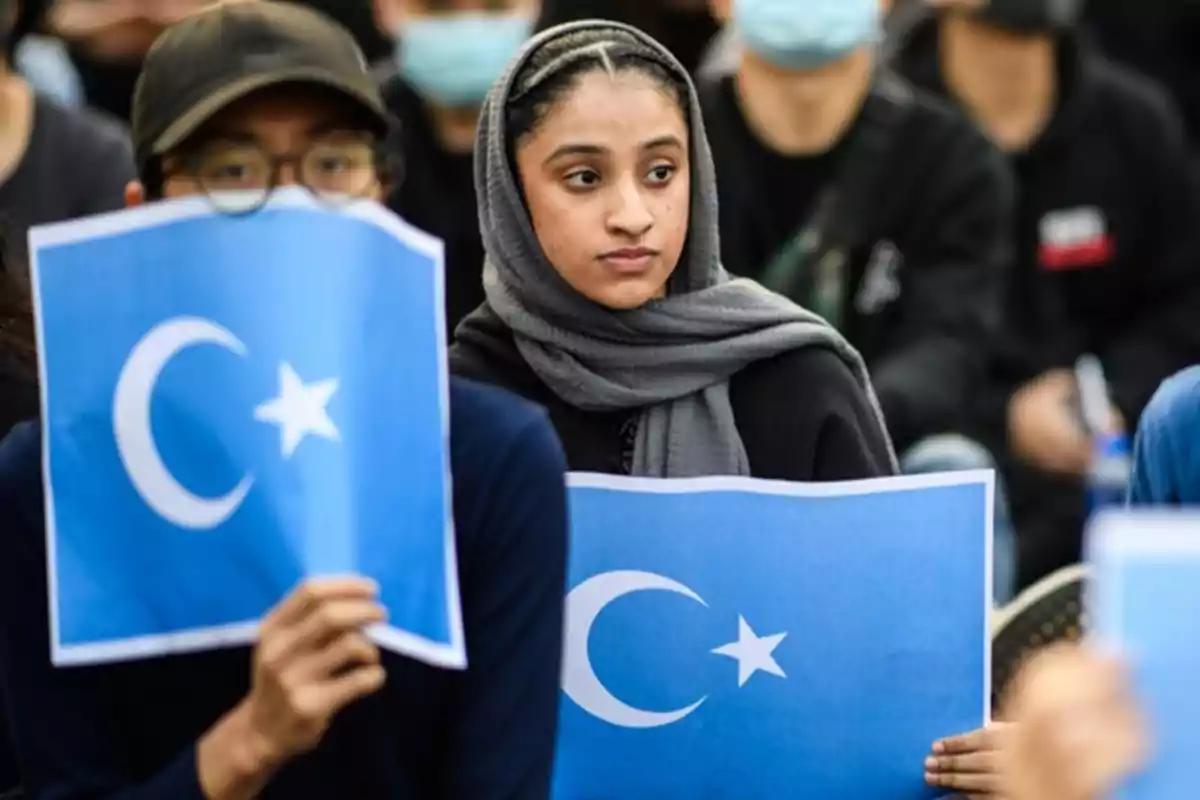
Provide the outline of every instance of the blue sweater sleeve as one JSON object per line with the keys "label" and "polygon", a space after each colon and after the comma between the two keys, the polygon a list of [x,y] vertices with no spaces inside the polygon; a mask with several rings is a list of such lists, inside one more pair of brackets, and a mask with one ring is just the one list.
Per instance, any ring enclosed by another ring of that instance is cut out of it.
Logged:
{"label": "blue sweater sleeve", "polygon": [[120,714],[110,701],[105,667],[56,668],[50,663],[49,617],[38,429],[30,424],[16,428],[0,448],[0,682],[27,797],[36,800],[204,800],[197,776],[194,748],[189,748],[153,777],[136,776],[126,753]]}
{"label": "blue sweater sleeve", "polygon": [[567,513],[564,454],[549,421],[541,413],[523,427],[502,458],[495,460],[480,481],[482,523],[473,534],[482,537],[460,567],[469,668],[458,677],[451,718],[457,720],[450,734],[445,790],[439,795],[448,800],[544,800],[548,797],[557,729],[567,551]]}

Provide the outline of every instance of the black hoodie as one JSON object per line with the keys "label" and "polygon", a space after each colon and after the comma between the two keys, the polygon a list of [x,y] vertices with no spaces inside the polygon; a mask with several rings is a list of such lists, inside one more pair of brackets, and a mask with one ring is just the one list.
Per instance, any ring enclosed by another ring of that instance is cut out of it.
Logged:
{"label": "black hoodie", "polygon": [[866,359],[895,446],[899,452],[926,436],[964,427],[962,411],[983,377],[982,363],[997,326],[1010,226],[1011,180],[1001,155],[960,113],[929,94],[918,91],[893,132],[880,127],[885,80],[901,84],[894,76],[883,76],[877,82],[852,127],[830,151],[815,156],[791,157],[772,151],[757,138],[745,120],[732,76],[700,87],[716,167],[720,201],[722,259],[730,271],[761,280],[764,268],[805,224],[826,187],[836,179],[861,129],[884,130],[889,140],[880,168],[885,190],[870,202],[872,219],[865,225],[867,244],[850,253],[845,267],[841,331]]}
{"label": "black hoodie", "polygon": [[[1116,403],[1132,429],[1157,385],[1167,376],[1200,358],[1200,265],[1197,261],[1197,186],[1180,116],[1163,92],[1144,78],[1110,63],[1068,34],[1059,43],[1059,105],[1048,127],[1027,151],[1011,157],[1018,183],[1014,265],[1008,292],[1000,351],[986,408],[991,424],[1003,425],[1003,410],[1014,387],[1049,369],[1069,366],[1086,351],[1102,358]],[[949,97],[940,72],[937,19],[931,19],[914,29],[899,53],[897,66],[912,82]]]}

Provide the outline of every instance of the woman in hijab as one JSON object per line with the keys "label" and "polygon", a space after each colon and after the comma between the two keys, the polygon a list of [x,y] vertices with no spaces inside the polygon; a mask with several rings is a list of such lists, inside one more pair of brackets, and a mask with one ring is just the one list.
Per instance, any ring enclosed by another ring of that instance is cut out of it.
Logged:
{"label": "woman in hijab", "polygon": [[[746,279],[732,279],[720,263],[714,170],[694,88],[680,63],[648,35],[617,22],[579,22],[547,30],[526,43],[484,101],[476,143],[475,178],[485,253],[485,303],[459,326],[451,356],[452,371],[503,387],[547,407],[572,470],[655,477],[734,475],[794,481],[830,481],[892,475],[896,463],[862,359],[826,321]],[[935,743],[927,780],[935,785],[987,795],[996,780],[992,739],[985,730]]]}
{"label": "woman in hijab", "polygon": [[711,157],[693,86],[681,65],[651,37],[621,23],[581,22],[558,27],[533,38],[510,64],[483,107],[476,148],[476,184],[486,259],[484,270],[486,303],[458,327],[451,368],[464,376],[503,386],[546,407],[562,439],[571,470],[663,477],[738,475],[797,481],[844,480],[892,474],[895,460],[863,365],[857,353],[824,320],[747,280],[732,280],[719,262],[716,193]]}

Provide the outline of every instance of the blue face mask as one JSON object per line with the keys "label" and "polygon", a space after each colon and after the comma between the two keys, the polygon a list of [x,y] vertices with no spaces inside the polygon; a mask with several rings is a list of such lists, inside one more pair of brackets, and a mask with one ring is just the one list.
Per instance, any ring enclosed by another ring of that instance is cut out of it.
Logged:
{"label": "blue face mask", "polygon": [[789,69],[815,69],[845,56],[857,48],[877,41],[880,34],[880,0],[734,0],[733,23],[744,44],[749,50],[772,64]]}
{"label": "blue face mask", "polygon": [[439,105],[452,108],[468,107],[480,104],[495,81],[532,31],[533,21],[529,15],[517,14],[457,13],[406,21],[398,33],[396,54],[401,76],[422,96]]}

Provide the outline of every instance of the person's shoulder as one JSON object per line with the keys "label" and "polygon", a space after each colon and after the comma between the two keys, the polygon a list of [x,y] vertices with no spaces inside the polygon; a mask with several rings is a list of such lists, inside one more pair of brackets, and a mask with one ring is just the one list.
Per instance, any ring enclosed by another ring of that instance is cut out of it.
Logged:
{"label": "person's shoulder", "polygon": [[1200,434],[1200,366],[1192,366],[1169,378],[1160,386],[1143,412],[1139,427],[1142,432],[1183,440]]}
{"label": "person's shoulder", "polygon": [[41,441],[40,424],[35,421],[27,421],[16,424],[0,442],[0,483],[10,486],[16,483],[27,482],[31,476],[36,480],[40,479],[41,465]]}
{"label": "person's shoulder", "polygon": [[845,359],[833,347],[813,345],[792,349],[772,358],[756,362],[747,367],[733,379],[736,388],[768,402],[794,408],[796,402],[802,401],[807,408],[837,408],[851,398],[865,404],[865,389]]}
{"label": "person's shoulder", "polygon": [[1137,134],[1139,138],[1149,140],[1167,138],[1177,140],[1182,146],[1184,125],[1181,113],[1165,88],[1147,76],[1095,52],[1088,52],[1084,57],[1084,71],[1089,91],[1090,126],[1100,125],[1111,128],[1114,120],[1120,122],[1119,129]]}
{"label": "person's shoulder", "polygon": [[906,132],[913,148],[919,148],[940,155],[935,164],[954,166],[954,156],[991,161],[998,164],[1004,162],[1000,151],[959,106],[947,98],[896,75],[891,75],[892,84],[907,91],[909,95],[910,111]]}
{"label": "person's shoulder", "polygon": [[132,161],[132,146],[128,130],[119,120],[101,111],[88,108],[69,108],[52,99],[37,95],[36,101],[35,135],[48,138],[67,148],[64,154],[74,159],[81,160],[99,157],[123,157]]}
{"label": "person's shoulder", "polygon": [[562,463],[561,449],[545,410],[539,406],[503,389],[455,376],[450,379],[450,414],[452,456],[456,480],[461,476],[495,475],[488,467],[508,462],[527,466],[550,462],[556,466]]}
{"label": "person's shoulder", "polygon": [[563,535],[548,517],[546,523],[530,526],[524,509],[541,506],[541,514],[552,514],[554,507],[564,505],[566,462],[564,452],[545,410],[504,390],[456,377],[451,379],[451,459],[456,527],[459,543],[469,550],[483,545],[496,546],[498,540],[524,542],[532,546]]}
{"label": "person's shoulder", "polygon": [[530,425],[546,418],[544,410],[508,391],[468,378],[452,375],[450,383],[451,433],[485,431],[487,435],[501,440],[509,438]]}
{"label": "person's shoulder", "polygon": [[3,529],[10,544],[17,544],[16,529],[33,527],[41,517],[43,492],[42,483],[41,425],[35,421],[17,423],[0,442],[0,519],[6,520]]}
{"label": "person's shoulder", "polygon": [[533,402],[544,402],[547,390],[521,354],[511,330],[496,316],[484,308],[470,315],[459,325],[449,352],[450,371],[453,375],[490,386],[499,387]]}

